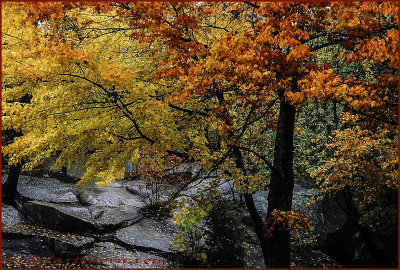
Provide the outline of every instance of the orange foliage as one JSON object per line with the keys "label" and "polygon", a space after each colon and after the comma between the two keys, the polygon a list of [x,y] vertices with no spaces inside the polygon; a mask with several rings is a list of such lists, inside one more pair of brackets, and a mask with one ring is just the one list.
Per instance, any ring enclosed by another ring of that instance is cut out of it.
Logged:
{"label": "orange foliage", "polygon": [[267,224],[268,228],[265,234],[265,237],[270,237],[276,232],[282,231],[286,231],[290,232],[295,230],[297,228],[302,228],[308,230],[313,230],[313,226],[311,221],[310,221],[308,216],[299,212],[289,211],[273,210],[269,217],[267,219]]}

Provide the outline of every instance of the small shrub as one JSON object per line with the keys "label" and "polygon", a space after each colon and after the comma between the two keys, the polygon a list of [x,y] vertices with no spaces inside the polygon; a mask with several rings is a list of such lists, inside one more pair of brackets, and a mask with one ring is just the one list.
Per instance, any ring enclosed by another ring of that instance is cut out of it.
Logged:
{"label": "small shrub", "polygon": [[245,258],[247,251],[246,244],[252,237],[249,229],[241,221],[241,212],[238,206],[228,199],[224,197],[221,197],[205,219],[205,224],[207,229],[205,234],[206,238],[205,245],[205,253],[207,256],[207,264],[211,267],[245,267]]}
{"label": "small shrub", "polygon": [[171,245],[176,248],[180,255],[180,261],[187,267],[243,267],[245,264],[245,258],[248,252],[246,243],[254,240],[250,230],[241,222],[241,212],[240,208],[227,198],[217,196],[218,200],[213,199],[211,204],[200,206],[181,201],[179,210],[174,212],[174,222],[180,229]]}

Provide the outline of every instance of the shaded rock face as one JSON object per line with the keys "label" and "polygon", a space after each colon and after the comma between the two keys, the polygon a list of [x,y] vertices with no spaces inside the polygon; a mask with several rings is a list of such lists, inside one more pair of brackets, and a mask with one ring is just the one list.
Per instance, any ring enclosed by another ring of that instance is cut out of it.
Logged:
{"label": "shaded rock face", "polygon": [[[27,256],[57,258],[91,257],[95,253],[102,249],[105,253],[99,253],[103,260],[113,254],[116,260],[102,263],[94,263],[88,264],[94,267],[145,268],[165,267],[169,262],[158,254],[166,254],[166,242],[172,240],[172,235],[165,231],[161,231],[163,225],[153,226],[159,239],[167,239],[159,246],[154,244],[151,248],[138,250],[135,245],[131,246],[127,244],[123,247],[116,245],[119,241],[115,236],[118,230],[129,228],[143,219],[139,209],[145,205],[146,198],[128,191],[127,187],[133,181],[115,182],[105,188],[92,185],[81,187],[63,183],[53,178],[43,178],[27,176],[21,176],[18,189],[27,200],[23,205],[22,210],[23,215],[11,206],[3,204],[2,208],[3,264],[8,265],[22,265],[10,262],[9,258],[16,257],[23,258]],[[118,262],[117,252],[123,252],[125,257],[140,257],[141,263]],[[118,247],[110,254],[107,248],[110,243]],[[145,243],[143,233],[141,242]],[[43,265],[35,264],[35,268]],[[131,238],[125,233],[126,238]],[[149,239],[147,246],[151,244]],[[148,230],[149,235],[153,234]],[[151,253],[146,252],[151,249]]]}
{"label": "shaded rock face", "polygon": [[[2,205],[2,217],[3,253],[9,255],[30,255],[54,258],[58,256],[71,258],[75,256],[89,259],[93,257],[98,259],[111,258],[115,259],[101,262],[91,262],[94,267],[141,268],[167,267],[172,265],[171,261],[165,262],[164,258],[171,257],[170,243],[176,230],[170,218],[163,223],[141,216],[139,209],[153,200],[151,190],[144,188],[145,184],[142,180],[134,181],[116,181],[105,187],[99,187],[93,184],[83,187],[79,187],[61,182],[53,178],[42,178],[26,176],[21,176],[18,189],[29,201],[23,205],[23,213],[27,220],[16,210],[12,206]],[[323,235],[339,229],[332,224],[337,224],[335,209],[328,201],[305,209],[304,203],[312,194],[309,187],[296,184],[293,202],[293,209],[310,214],[311,218],[315,223],[316,231],[321,226]],[[263,218],[267,216],[268,205],[268,190],[259,192],[253,195],[256,206]],[[227,182],[219,188],[222,193],[233,196],[238,203],[240,195],[232,189],[232,183]],[[181,194],[189,197],[197,194],[198,182],[188,186]],[[262,254],[257,243],[250,243],[254,249],[252,261],[263,261]],[[180,173],[194,175],[198,168],[183,166]],[[168,199],[174,191],[169,190],[162,193],[159,199],[164,200]],[[125,258],[139,258],[142,265],[135,262],[131,264],[121,260]],[[251,225],[252,221],[245,209],[243,216],[244,221]],[[154,263],[144,260],[149,258],[156,259]],[[210,179],[201,179],[203,185]],[[251,265],[264,266],[260,263]]]}
{"label": "shaded rock face", "polygon": [[85,236],[59,232],[27,224],[21,224],[15,224],[11,226],[5,226],[2,228],[3,246],[3,252],[8,253],[25,254],[46,257],[50,257],[59,256],[63,257],[68,256],[75,256],[83,254],[86,250],[94,244],[94,238]]}
{"label": "shaded rock face", "polygon": [[314,184],[308,181],[296,180],[293,193],[293,198],[292,207],[293,211],[298,211],[309,216],[314,226],[313,235],[317,236],[318,246],[323,246],[328,235],[339,230],[344,226],[348,219],[347,214],[342,210],[334,199],[325,199],[312,204],[307,207],[306,204],[315,193],[311,188],[316,188]]}
{"label": "shaded rock face", "polygon": [[[297,239],[292,241],[292,245],[294,249],[293,259],[299,256],[298,251],[303,249],[301,257],[310,257],[314,262],[301,262],[298,260],[293,260],[292,267],[316,267],[316,261],[322,260],[326,263],[321,265],[321,267],[340,267],[340,264],[325,254],[331,250],[340,248],[337,244],[338,241],[333,241],[335,233],[342,230],[348,220],[347,214],[341,209],[335,200],[331,199],[326,199],[315,203],[307,207],[306,204],[315,193],[312,189],[316,187],[313,183],[296,179],[293,192],[292,209],[308,215],[314,226],[314,230],[307,235],[301,237],[305,239]],[[253,199],[259,213],[262,218],[266,218],[268,211],[268,196],[269,190],[253,193]],[[234,198],[234,201],[238,202],[240,196],[236,192],[232,192],[232,182],[226,182],[217,189],[223,193]],[[247,225],[254,227],[254,224],[246,208],[243,209],[242,222]],[[353,245],[351,239],[345,239],[341,238],[349,247]],[[310,246],[305,247],[304,242],[308,245],[314,241],[315,238],[315,243]],[[308,251],[304,253],[306,248]],[[310,239],[305,238],[310,237]]]}
{"label": "shaded rock face", "polygon": [[[294,185],[292,205],[292,210],[308,215],[314,226],[314,231],[311,233],[316,236],[319,246],[324,245],[327,235],[341,229],[347,221],[347,214],[343,212],[334,200],[328,199],[312,204],[308,208],[306,205],[315,192],[311,189],[315,187],[312,182],[296,180]],[[266,218],[268,211],[268,198],[269,190],[253,193],[253,199],[257,209],[262,218]],[[254,226],[254,224],[246,208],[245,207],[243,214],[242,221],[249,226]],[[221,189],[226,194],[231,196],[230,186],[226,186]],[[235,194],[235,200],[238,201],[239,195]]]}
{"label": "shaded rock face", "polygon": [[358,267],[354,263],[354,255],[357,249],[361,243],[359,239],[355,239],[354,236],[357,232],[357,230],[353,224],[349,221],[339,230],[328,234],[322,246],[322,250],[327,254],[339,261],[344,265],[350,267]]}
{"label": "shaded rock face", "polygon": [[30,201],[23,206],[23,210],[29,220],[37,224],[48,228],[66,230],[64,231],[85,232],[93,231],[96,229],[95,225],[89,220],[90,214],[89,210],[85,207],[75,206],[68,206],[60,205],[52,203],[37,201]]}
{"label": "shaded rock face", "polygon": [[144,219],[141,221],[131,226],[121,229],[116,232],[115,237],[119,242],[129,246],[139,248],[143,250],[159,250],[163,252],[168,253],[172,251],[169,249],[170,243],[173,239],[174,230],[170,229],[167,229],[165,225],[159,222],[149,219]]}

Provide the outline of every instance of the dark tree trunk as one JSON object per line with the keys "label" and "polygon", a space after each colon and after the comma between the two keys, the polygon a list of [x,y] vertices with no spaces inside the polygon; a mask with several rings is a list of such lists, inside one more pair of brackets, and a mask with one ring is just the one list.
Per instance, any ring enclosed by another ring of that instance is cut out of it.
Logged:
{"label": "dark tree trunk", "polygon": [[20,195],[18,191],[17,192],[17,187],[19,176],[21,172],[22,164],[18,164],[14,165],[10,165],[9,168],[8,176],[6,180],[2,186],[2,202],[8,204],[12,205],[18,208],[18,202]]}
{"label": "dark tree trunk", "polygon": [[[2,186],[2,202],[9,204],[15,207],[21,211],[23,202],[26,198],[22,197],[17,190],[17,186],[20,173],[23,165],[23,160],[19,163],[14,165],[9,166],[8,176],[6,180]],[[3,146],[8,144],[16,138],[23,135],[20,130],[9,129],[2,132],[2,144]],[[26,93],[23,97],[19,98],[18,102],[24,104],[29,104],[33,96],[29,93]]]}
{"label": "dark tree trunk", "polygon": [[[268,199],[268,213],[267,218],[270,217],[273,210],[291,211],[294,182],[293,167],[293,141],[295,114],[295,107],[291,105],[282,99],[280,106],[276,135],[274,153],[274,169],[271,175],[270,189]],[[276,268],[290,268],[290,236],[289,232],[282,232],[273,232],[273,236],[267,238],[267,257],[266,266]]]}
{"label": "dark tree trunk", "polygon": [[62,174],[67,175],[67,167],[65,166],[64,165],[61,169]]}
{"label": "dark tree trunk", "polygon": [[[17,189],[18,180],[20,175],[23,164],[24,163],[20,163],[8,166],[8,175],[6,181],[2,185],[2,202],[8,204],[12,205],[18,209],[20,209],[21,203],[21,197]],[[22,134],[20,131],[16,131],[12,129],[2,131],[2,141],[3,145],[7,145],[16,138],[22,136]],[[23,101],[26,99],[22,98],[20,99]]]}

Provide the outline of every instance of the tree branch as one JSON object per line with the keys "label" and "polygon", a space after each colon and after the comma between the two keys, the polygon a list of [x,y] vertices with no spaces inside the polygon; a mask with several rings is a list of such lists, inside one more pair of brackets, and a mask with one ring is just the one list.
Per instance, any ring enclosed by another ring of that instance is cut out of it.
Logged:
{"label": "tree branch", "polygon": [[268,161],[266,157],[260,154],[249,148],[241,146],[236,145],[236,147],[242,150],[249,152],[253,154],[264,162],[270,169],[270,170],[275,172],[283,179],[284,177],[282,173],[278,170],[274,168],[272,164]]}
{"label": "tree branch", "polygon": [[206,113],[199,111],[194,111],[187,109],[179,107],[170,103],[169,102],[168,106],[179,111],[190,113],[188,114],[191,115],[195,114],[207,117],[210,117],[210,115]]}
{"label": "tree branch", "polygon": [[[106,93],[109,98],[110,98],[112,103],[119,108],[124,115],[132,122],[135,128],[135,129],[142,138],[146,140],[152,144],[156,142],[156,141],[152,139],[145,135],[144,134],[141,130],[137,122],[133,117],[133,114],[127,107],[123,102],[120,97],[113,92],[107,89],[100,84],[97,83],[85,77],[79,75],[62,73],[61,76],[70,76],[82,79],[87,81],[98,87]],[[118,102],[122,104],[120,106]]]}
{"label": "tree branch", "polygon": [[344,104],[339,102],[339,104],[340,104],[351,111],[357,114],[359,114],[368,118],[370,118],[388,124],[397,126],[397,122],[391,121],[387,119],[380,118],[376,116],[372,115],[369,115],[363,112],[352,108]]}

